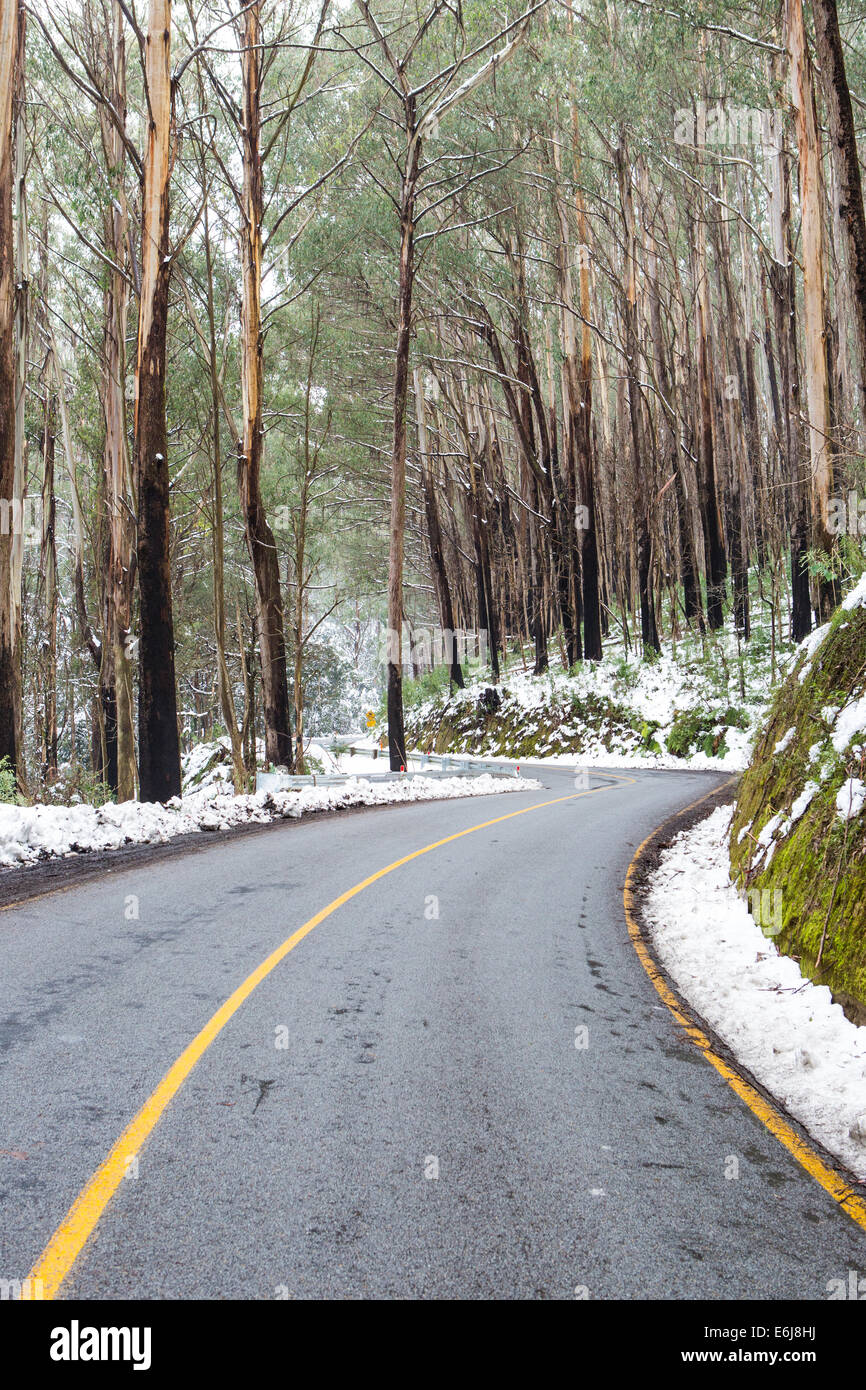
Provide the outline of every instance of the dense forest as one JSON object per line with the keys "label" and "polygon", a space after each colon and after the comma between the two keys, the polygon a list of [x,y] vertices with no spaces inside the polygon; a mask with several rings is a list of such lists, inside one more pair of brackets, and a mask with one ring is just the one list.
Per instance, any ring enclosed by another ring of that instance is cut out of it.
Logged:
{"label": "dense forest", "polygon": [[76,768],[83,793],[164,802],[181,791],[181,753],[206,736],[229,738],[235,790],[254,785],[257,762],[304,772],[304,732],[315,723],[317,694],[378,656],[392,769],[405,765],[403,676],[444,662],[460,687],[467,660],[484,656],[492,683],[516,651],[538,671],[600,660],[612,634],[651,660],[669,638],[729,630],[748,644],[757,600],[780,644],[825,623],[861,560],[866,521],[866,233],[858,136],[866,130],[866,13],[851,1],[542,0],[514,12],[484,0],[251,0],[0,0],[0,757],[25,796],[48,796],[64,765]]}

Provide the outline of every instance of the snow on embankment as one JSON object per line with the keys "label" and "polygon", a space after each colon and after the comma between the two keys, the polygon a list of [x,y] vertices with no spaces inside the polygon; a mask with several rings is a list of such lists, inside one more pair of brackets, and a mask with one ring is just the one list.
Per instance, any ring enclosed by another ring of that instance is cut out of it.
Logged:
{"label": "snow on embankment", "polygon": [[842,603],[830,622],[807,638],[797,651],[788,677],[775,697],[768,721],[740,786],[730,840],[730,855],[734,878],[781,950],[796,959],[806,975],[829,988],[851,1017],[866,1024],[866,688],[866,576]]}
{"label": "snow on embankment", "polygon": [[362,805],[378,805],[497,794],[505,792],[542,790],[539,783],[529,779],[502,779],[487,774],[474,778],[413,778],[374,784],[362,778],[351,778],[344,785],[261,792],[242,796],[221,793],[217,786],[165,804],[127,802],[96,807],[84,804],[71,807],[0,805],[0,867],[30,864],[56,857],[117,848],[139,843],[159,843],[189,832],[222,830],[248,823],[262,823]]}
{"label": "snow on embankment", "polygon": [[657,955],[688,1000],[750,1071],[819,1142],[860,1178],[866,1179],[866,1028],[850,1022],[828,988],[804,978],[795,960],[781,953],[759,926],[730,880],[728,845],[732,808],[718,808],[711,816],[677,837],[662,854],[642,907]]}
{"label": "snow on embankment", "polygon": [[768,661],[760,633],[743,657],[742,679],[747,695],[742,697],[738,664],[720,641],[706,656],[696,643],[693,650],[683,643],[677,659],[665,654],[653,661],[629,660],[608,655],[599,663],[583,663],[568,673],[550,671],[541,676],[511,669],[496,687],[487,678],[470,680],[465,690],[442,693],[406,711],[406,735],[411,746],[424,751],[465,753],[531,761],[565,757],[598,766],[714,769],[739,772],[747,765],[754,734],[765,714],[770,692]]}

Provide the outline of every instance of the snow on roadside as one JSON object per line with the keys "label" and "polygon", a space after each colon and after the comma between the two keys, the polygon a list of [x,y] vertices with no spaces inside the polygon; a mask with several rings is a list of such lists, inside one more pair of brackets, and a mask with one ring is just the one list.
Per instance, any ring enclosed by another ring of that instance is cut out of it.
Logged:
{"label": "snow on roadside", "polygon": [[159,843],[190,832],[221,830],[247,823],[262,823],[360,805],[380,805],[542,790],[541,784],[531,779],[501,779],[486,773],[474,778],[449,778],[411,777],[395,782],[371,783],[363,778],[352,778],[341,786],[307,787],[282,791],[261,791],[251,795],[236,796],[211,788],[172,800],[168,804],[127,802],[96,807],[84,804],[70,807],[0,805],[0,868],[34,863],[52,858],[116,848],[139,843]]}
{"label": "snow on roadside", "polygon": [[753,732],[729,729],[726,736],[733,745],[723,757],[711,756],[699,751],[686,757],[638,750],[631,752],[609,751],[600,741],[589,741],[581,752],[538,753],[523,757],[504,756],[497,753],[482,753],[467,745],[460,749],[450,748],[446,756],[454,758],[471,758],[473,762],[487,762],[523,768],[569,768],[577,773],[605,769],[625,771],[658,770],[722,772],[741,772],[748,766]]}
{"label": "snow on roadside", "polygon": [[[340,744],[333,748],[328,746],[325,740],[313,738],[305,751],[320,762],[328,774],[334,773],[351,776],[363,776],[368,773],[380,773],[388,767],[388,754],[380,749],[378,741],[367,735],[351,736],[346,745]],[[410,758],[408,765],[409,772],[413,771]]]}
{"label": "snow on roadside", "polygon": [[728,846],[732,808],[718,808],[705,820],[678,836],[662,854],[643,907],[657,955],[690,1003],[730,1047],[746,1068],[783,1103],[814,1137],[861,1179],[866,1179],[866,1028],[850,1023],[826,986],[816,986],[764,935],[730,880]]}
{"label": "snow on roadside", "polygon": [[[499,718],[508,717],[518,736],[555,718],[559,726],[551,729],[546,743],[539,741],[532,755],[519,761],[546,762],[558,757],[600,767],[743,771],[749,764],[755,736],[763,722],[773,689],[769,669],[750,673],[747,697],[741,697],[736,679],[736,655],[729,650],[725,656],[727,675],[725,683],[710,675],[697,651],[689,661],[664,654],[652,662],[606,660],[582,663],[571,672],[548,670],[542,677],[512,667],[503,674],[498,690],[504,704]],[[463,690],[433,696],[407,712],[408,738],[440,721],[446,712],[456,720],[475,707],[491,683],[488,673],[474,675]],[[718,719],[695,732],[696,745],[714,734],[725,747],[721,755],[704,752],[700,747],[683,757],[665,750],[676,721],[691,714]],[[483,741],[483,751],[501,761],[505,756],[491,732]],[[468,738],[459,751],[455,741],[448,753],[477,757],[482,750]],[[727,719],[731,709],[748,725],[744,730]],[[723,643],[717,652],[720,661],[726,649]]]}

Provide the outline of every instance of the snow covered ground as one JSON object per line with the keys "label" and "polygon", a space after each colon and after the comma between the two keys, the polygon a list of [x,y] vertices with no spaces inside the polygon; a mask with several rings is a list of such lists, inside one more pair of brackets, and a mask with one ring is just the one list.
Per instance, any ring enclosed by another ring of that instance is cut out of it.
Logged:
{"label": "snow covered ground", "polygon": [[235,796],[213,785],[167,803],[108,803],[100,807],[83,804],[69,807],[0,805],[0,868],[34,863],[51,858],[114,848],[140,843],[159,843],[189,832],[221,830],[247,823],[262,823],[360,805],[377,805],[541,790],[541,784],[530,779],[498,778],[486,774],[473,778],[435,778],[412,775],[403,780],[375,784],[356,776],[340,786],[308,787],[282,791],[260,791],[253,795]]}
{"label": "snow covered ground", "polygon": [[[620,769],[655,767],[662,769],[739,770],[747,761],[746,755],[739,752],[725,759],[708,757],[700,752],[686,760],[667,754],[654,755],[646,753],[641,755],[610,752],[598,743],[590,756],[577,755],[573,752],[548,754],[524,759],[469,752],[448,754],[451,758],[471,757],[473,762],[502,764],[516,768],[531,765],[569,768],[577,771],[603,767]],[[374,757],[378,742],[359,735],[351,740],[351,750],[330,750],[314,739],[308,749],[323,765],[328,773],[334,772],[357,776],[389,770],[387,750]],[[407,753],[409,772],[421,763],[417,750]]]}
{"label": "snow covered ground", "polygon": [[690,830],[679,835],[662,855],[643,908],[658,956],[688,1000],[748,1069],[819,1141],[861,1179],[866,1179],[866,1028],[851,1024],[826,987],[808,981],[792,958],[782,955],[756,922],[729,878],[728,838],[732,816],[731,808],[720,808]]}
{"label": "snow covered ground", "polygon": [[[388,750],[382,751],[377,740],[367,734],[351,737],[345,746],[327,747],[325,741],[314,738],[307,747],[306,754],[319,761],[327,774],[335,773],[353,776],[363,776],[367,774],[387,772],[389,768]],[[410,756],[408,771],[412,771],[412,760]]]}
{"label": "snow covered ground", "polygon": [[[623,656],[620,644],[609,645],[601,662],[584,662],[567,672],[552,668],[539,677],[511,662],[496,690],[501,700],[497,721],[476,720],[484,735],[477,738],[471,715],[490,686],[489,672],[474,673],[462,691],[442,691],[407,710],[407,730],[429,740],[445,717],[456,729],[448,751],[504,757],[533,730],[543,730],[530,761],[575,760],[595,767],[742,771],[748,764],[755,738],[764,721],[769,703],[794,651],[787,643],[777,649],[774,670],[766,632],[757,622],[752,640],[738,651],[735,637],[726,632],[701,641],[690,636],[652,661]],[[690,719],[694,725],[690,737],[683,737]],[[467,732],[461,739],[461,720]]]}
{"label": "snow covered ground", "polygon": [[[318,736],[305,743],[305,753],[310,771],[361,777],[374,773],[387,773],[389,769],[388,754],[380,749],[378,741],[369,734],[361,732],[338,736]],[[232,787],[232,774],[229,739],[224,736],[196,744],[182,759],[182,782],[184,793],[213,788],[230,791]],[[260,762],[264,761],[265,753],[264,743],[260,740],[258,751]],[[413,772],[413,760],[410,756],[408,770]]]}
{"label": "snow covered ground", "polygon": [[609,751],[599,742],[582,753],[568,752],[537,755],[520,758],[474,752],[469,748],[447,754],[455,758],[466,756],[479,763],[487,762],[517,767],[544,767],[573,769],[575,773],[600,769],[636,770],[647,769],[739,772],[749,764],[748,752],[739,753],[732,750],[723,758],[709,756],[699,751],[684,759],[667,753],[655,754],[641,750],[630,752]]}

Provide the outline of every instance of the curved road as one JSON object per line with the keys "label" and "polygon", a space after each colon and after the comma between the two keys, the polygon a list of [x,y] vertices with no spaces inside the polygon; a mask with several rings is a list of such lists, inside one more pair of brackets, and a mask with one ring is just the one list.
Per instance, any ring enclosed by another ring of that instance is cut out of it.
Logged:
{"label": "curved road", "polygon": [[657,824],[719,783],[705,774],[649,772],[591,778],[592,794],[573,798],[572,774],[544,769],[545,791],[387,808],[281,827],[139,868],[126,869],[0,914],[0,1279],[23,1279],[85,1184],[185,1047],[238,985],[288,936],[335,898],[388,864],[449,835],[542,801],[553,803],[450,841],[377,879],[316,926],[258,985],[210,1045],[152,1131],[59,1291],[60,1298],[509,1297],[824,1299],[828,1281],[864,1267],[865,1235],[777,1142],[681,1033],[646,976],[625,929],[621,886],[634,849]]}

